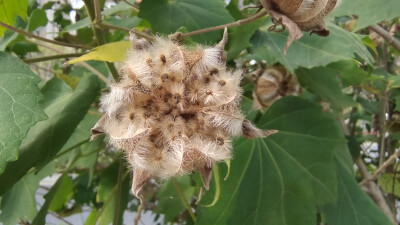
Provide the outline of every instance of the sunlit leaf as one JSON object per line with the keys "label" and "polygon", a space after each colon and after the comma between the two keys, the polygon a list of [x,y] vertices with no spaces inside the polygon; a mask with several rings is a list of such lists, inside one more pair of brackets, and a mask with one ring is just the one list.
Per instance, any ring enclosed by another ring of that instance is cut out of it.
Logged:
{"label": "sunlit leaf", "polygon": [[130,48],[130,42],[128,41],[117,41],[119,42],[114,42],[99,46],[92,49],[92,51],[86,54],[72,60],[68,61],[69,64],[90,60],[97,60],[101,61],[114,62],[123,61],[125,58],[127,50]]}
{"label": "sunlit leaf", "polygon": [[[27,19],[27,14],[28,0],[20,0],[16,1],[4,0],[0,2],[0,21],[9,25],[13,25],[14,24],[14,20],[16,16],[19,16],[25,20]],[[0,37],[2,36],[5,30],[5,28],[1,26],[0,27]]]}

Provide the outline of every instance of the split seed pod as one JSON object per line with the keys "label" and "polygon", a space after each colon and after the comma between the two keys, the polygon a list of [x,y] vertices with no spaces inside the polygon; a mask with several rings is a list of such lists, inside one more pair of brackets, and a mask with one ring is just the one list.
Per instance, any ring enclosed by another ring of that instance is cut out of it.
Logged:
{"label": "split seed pod", "polygon": [[173,176],[199,171],[205,188],[208,189],[213,164],[230,158],[232,146],[231,141],[233,136],[244,136],[248,138],[265,137],[277,131],[264,131],[257,128],[244,117],[240,110],[240,103],[242,91],[240,87],[242,72],[229,70],[225,66],[225,58],[224,47],[227,41],[227,29],[220,43],[213,47],[206,47],[200,46],[190,49],[166,39],[158,37],[152,44],[143,39],[139,39],[131,32],[131,41],[132,49],[124,62],[120,81],[110,86],[110,92],[102,97],[101,106],[105,114],[92,129],[92,139],[103,133],[107,134],[110,144],[119,149],[123,150],[133,171],[132,192],[143,201],[140,192],[146,180],[152,177],[165,180]]}
{"label": "split seed pod", "polygon": [[301,31],[311,31],[311,34],[314,33],[321,36],[329,36],[329,31],[325,25],[324,21],[324,17],[333,10],[336,6],[340,4],[340,0],[262,0],[261,2],[263,6],[270,14],[275,24],[281,24],[289,30],[289,35],[288,40],[285,46],[284,53],[293,41],[299,39],[302,35]]}
{"label": "split seed pod", "polygon": [[282,65],[277,64],[265,70],[261,69],[257,71],[253,74],[254,78],[253,100],[253,104],[252,109],[256,110],[271,105],[275,100],[287,95],[297,95],[300,90],[300,86],[295,75],[290,74]]}

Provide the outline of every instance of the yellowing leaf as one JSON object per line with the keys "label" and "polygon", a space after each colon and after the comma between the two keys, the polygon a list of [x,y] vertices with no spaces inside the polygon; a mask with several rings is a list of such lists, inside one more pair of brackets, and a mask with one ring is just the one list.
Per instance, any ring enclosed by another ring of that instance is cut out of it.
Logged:
{"label": "yellowing leaf", "polygon": [[116,62],[121,61],[125,58],[127,50],[130,48],[130,42],[128,41],[120,41],[118,42],[114,42],[103,45],[96,47],[90,52],[86,54],[72,60],[68,61],[68,64],[71,64],[84,61],[91,60],[95,60],[111,62]]}

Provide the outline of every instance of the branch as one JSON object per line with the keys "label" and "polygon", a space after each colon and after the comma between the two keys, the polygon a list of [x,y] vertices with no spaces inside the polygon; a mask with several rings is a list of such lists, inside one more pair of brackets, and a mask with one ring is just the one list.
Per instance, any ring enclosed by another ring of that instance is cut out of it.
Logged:
{"label": "branch", "polygon": [[69,54],[62,54],[50,56],[39,57],[35,58],[24,59],[23,61],[28,64],[33,63],[46,61],[56,59],[67,58],[74,57],[78,57],[84,54],[82,53],[71,53]]}
{"label": "branch", "polygon": [[134,29],[130,29],[123,27],[113,25],[109,24],[106,24],[101,22],[97,24],[97,26],[110,29],[123,31],[128,32],[133,32],[138,36],[147,39],[147,40],[151,41],[155,40],[153,39],[155,38],[143,32],[138,31]]}
{"label": "branch", "polygon": [[[91,22],[91,26],[97,42],[97,45],[102,45],[106,43],[105,38],[105,36],[103,30],[97,28],[95,24],[101,23],[101,11],[99,3],[99,0],[84,0],[85,5]],[[117,71],[113,63],[105,62],[106,65],[109,71],[113,77],[115,81],[117,81],[119,76]]]}
{"label": "branch", "polygon": [[371,181],[370,180],[371,175],[369,173],[366,166],[363,161],[359,157],[356,161],[356,164],[360,172],[364,178],[368,180],[363,186],[361,186],[368,195],[372,197],[375,202],[383,212],[389,219],[393,224],[397,224],[395,222],[395,217],[386,202],[382,193],[377,184]]}
{"label": "branch", "polygon": [[367,182],[376,180],[382,172],[384,172],[386,168],[392,164],[400,155],[400,150],[398,150],[398,151],[394,153],[378,168],[373,175],[367,178],[365,178],[358,184],[361,186],[366,184]]}
{"label": "branch", "polygon": [[[86,68],[90,71],[97,76],[106,83],[107,86],[110,86],[110,82],[104,75],[94,68],[87,63],[85,62],[80,62],[75,64],[78,65],[82,66]],[[29,40],[29,42],[33,43],[40,46],[47,48],[56,52],[60,54],[65,54],[64,52],[51,46],[46,45],[42,43]]]}
{"label": "branch", "polygon": [[134,220],[134,225],[138,225],[141,217],[141,213],[144,207],[144,202],[140,201],[140,205],[139,205],[137,210],[135,219]]}
{"label": "branch", "polygon": [[400,51],[400,41],[395,38],[387,31],[380,26],[378,25],[371,25],[369,28],[378,34],[382,37],[390,44],[399,51]]}
{"label": "branch", "polygon": [[172,34],[173,38],[175,36],[177,36],[177,39],[180,40],[187,37],[196,35],[212,31],[224,29],[225,27],[229,28],[231,27],[238,26],[249,23],[262,17],[268,14],[267,13],[266,11],[263,11],[248,18],[240,20],[230,23],[222,25],[214,26],[216,27],[211,27],[194,31],[186,33],[182,33],[178,32],[174,34]]}
{"label": "branch", "polygon": [[4,23],[0,21],[0,26],[4,27],[17,33],[21,34],[25,36],[39,40],[50,43],[63,46],[70,47],[85,49],[91,49],[91,47],[87,46],[71,44],[71,43],[62,42],[45,38],[40,36],[38,36],[28,32],[21,29],[19,29]]}

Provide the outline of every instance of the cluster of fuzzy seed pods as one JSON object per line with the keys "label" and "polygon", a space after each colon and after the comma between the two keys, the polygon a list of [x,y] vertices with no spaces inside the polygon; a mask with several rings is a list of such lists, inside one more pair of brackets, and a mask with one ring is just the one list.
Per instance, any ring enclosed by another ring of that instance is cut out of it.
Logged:
{"label": "cluster of fuzzy seed pods", "polygon": [[310,31],[321,36],[329,36],[329,31],[326,27],[324,21],[324,17],[333,10],[336,6],[340,4],[341,0],[260,0],[263,6],[271,16],[275,24],[281,24],[289,30],[290,34],[284,51],[286,51],[292,41],[299,39],[302,35],[301,31]]}
{"label": "cluster of fuzzy seed pods", "polygon": [[143,39],[138,39],[131,33],[131,41],[132,47],[121,70],[121,80],[110,87],[110,92],[102,97],[101,104],[105,114],[92,129],[92,139],[105,132],[108,136],[110,144],[124,151],[133,171],[134,177],[131,191],[141,199],[140,191],[146,180],[152,177],[164,180],[176,175],[184,174],[199,170],[206,190],[210,181],[213,164],[231,157],[231,140],[232,136],[259,137],[265,137],[276,131],[263,131],[255,127],[244,117],[239,108],[242,92],[240,84],[242,74],[240,70],[230,71],[225,66],[225,60],[224,47],[227,41],[227,30],[220,43],[213,47],[204,47],[200,46],[191,48],[177,44],[167,39],[158,37],[151,43]]}

